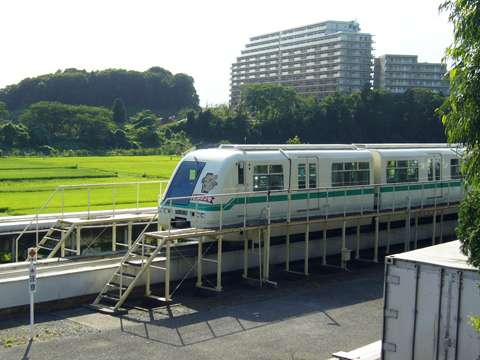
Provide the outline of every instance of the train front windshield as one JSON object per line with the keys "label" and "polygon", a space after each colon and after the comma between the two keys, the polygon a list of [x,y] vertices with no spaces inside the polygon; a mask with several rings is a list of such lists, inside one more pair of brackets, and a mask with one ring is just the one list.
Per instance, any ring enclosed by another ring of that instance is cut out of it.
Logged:
{"label": "train front windshield", "polygon": [[[189,161],[182,162],[171,183],[168,191],[165,197],[165,199],[181,197],[188,197],[192,196],[195,186],[205,165],[205,162]],[[186,198],[184,199],[177,199],[172,201],[172,205],[186,205],[190,202],[190,198]],[[168,201],[165,205],[169,205]]]}

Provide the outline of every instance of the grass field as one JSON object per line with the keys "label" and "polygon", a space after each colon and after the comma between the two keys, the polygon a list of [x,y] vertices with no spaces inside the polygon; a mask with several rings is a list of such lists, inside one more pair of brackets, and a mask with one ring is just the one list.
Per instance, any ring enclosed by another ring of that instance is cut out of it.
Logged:
{"label": "grass field", "polygon": [[112,209],[113,203],[113,196],[115,192],[115,209],[137,207],[137,190],[139,199],[139,207],[147,207],[156,206],[161,185],[150,181],[168,180],[180,159],[178,156],[156,156],[88,157],[24,158],[5,157],[0,158],[0,216],[36,214],[59,186],[64,185],[101,184],[142,182],[142,185],[116,185],[114,189],[112,185],[85,187],[71,187],[59,192],[55,195],[42,213],[54,213],[62,211],[62,202],[66,212],[77,211],[87,211],[90,197],[90,210]]}

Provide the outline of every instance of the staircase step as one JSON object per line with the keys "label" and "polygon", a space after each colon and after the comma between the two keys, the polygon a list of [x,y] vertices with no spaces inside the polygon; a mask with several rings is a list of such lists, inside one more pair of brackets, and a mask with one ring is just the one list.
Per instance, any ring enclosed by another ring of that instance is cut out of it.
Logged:
{"label": "staircase step", "polygon": [[129,279],[135,279],[136,277],[136,275],[125,273],[119,274],[121,273],[115,273],[115,275],[120,276],[122,276]]}
{"label": "staircase step", "polygon": [[124,262],[125,267],[126,266],[138,268],[142,268],[144,266],[140,263]]}
{"label": "staircase step", "polygon": [[42,239],[45,240],[49,240],[58,242],[62,239],[61,238],[48,236],[46,236]]}
{"label": "staircase step", "polygon": [[108,285],[108,286],[113,288],[120,289],[123,291],[127,290],[128,288],[129,287],[124,285],[120,286],[120,284],[114,282],[106,284]]}
{"label": "staircase step", "polygon": [[54,247],[47,246],[45,245],[40,245],[39,243],[38,247],[39,249],[43,249],[51,251],[53,251]]}
{"label": "staircase step", "polygon": [[124,314],[128,313],[128,310],[121,308],[117,310],[114,309],[114,307],[101,304],[91,304],[83,306],[87,308],[105,314]]}
{"label": "staircase step", "polygon": [[103,293],[99,295],[104,298],[110,300],[117,301],[121,298],[119,296],[114,294],[108,293]]}
{"label": "staircase step", "polygon": [[147,244],[139,244],[139,247],[143,247],[142,246],[146,248],[155,249],[157,248],[157,245]]}
{"label": "staircase step", "polygon": [[131,256],[132,255],[139,257],[143,257],[142,256],[147,258],[151,255],[144,252],[143,255],[141,251],[133,251],[135,252],[131,252]]}

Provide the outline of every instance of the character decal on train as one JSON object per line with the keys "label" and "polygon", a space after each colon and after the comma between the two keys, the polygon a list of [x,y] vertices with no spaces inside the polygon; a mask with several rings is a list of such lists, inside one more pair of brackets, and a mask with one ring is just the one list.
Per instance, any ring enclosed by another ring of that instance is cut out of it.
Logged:
{"label": "character decal on train", "polygon": [[207,173],[205,177],[202,180],[202,187],[201,192],[204,193],[208,193],[219,183],[215,182],[218,177],[218,175],[214,175],[213,173]]}

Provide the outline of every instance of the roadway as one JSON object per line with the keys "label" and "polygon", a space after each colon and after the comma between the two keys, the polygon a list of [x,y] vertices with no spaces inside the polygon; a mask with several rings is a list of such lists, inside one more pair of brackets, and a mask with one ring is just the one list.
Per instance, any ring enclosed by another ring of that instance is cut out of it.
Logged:
{"label": "roadway", "polygon": [[[0,349],[0,359],[31,359],[35,360],[70,359],[128,359],[132,358],[175,359],[330,359],[333,352],[353,350],[381,339],[382,323],[383,265],[373,265],[364,269],[364,262],[350,261],[349,269],[360,268],[353,271],[344,271],[312,264],[310,278],[292,282],[282,278],[280,269],[272,269],[271,278],[279,283],[278,287],[268,287],[248,289],[239,284],[237,276],[231,276],[232,281],[225,281],[224,291],[215,297],[201,298],[193,294],[193,286],[182,286],[183,290],[175,295],[176,304],[148,309],[138,308],[139,302],[130,303],[132,307],[127,314],[114,316],[97,313],[85,308],[51,312],[38,316],[37,332],[56,334],[44,340]],[[66,323],[76,328],[77,332],[63,335]],[[28,316],[22,323],[28,336]],[[8,328],[0,331],[0,338],[7,334]],[[62,327],[56,329],[56,324],[62,322]]]}

